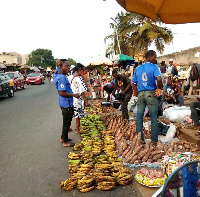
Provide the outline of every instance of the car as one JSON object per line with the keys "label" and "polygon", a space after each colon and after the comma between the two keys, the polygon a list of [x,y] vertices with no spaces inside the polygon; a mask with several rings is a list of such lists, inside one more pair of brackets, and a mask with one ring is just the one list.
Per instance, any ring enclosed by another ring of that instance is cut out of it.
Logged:
{"label": "car", "polygon": [[14,90],[15,85],[13,80],[5,73],[0,73],[0,75],[3,75],[10,83],[10,85],[13,89]]}
{"label": "car", "polygon": [[5,73],[9,75],[8,76],[12,79],[13,79],[14,83],[14,91],[18,91],[16,90],[21,88],[24,89],[25,87],[23,74],[22,76],[21,73],[17,71],[13,72],[15,71],[11,72],[7,72]]}
{"label": "car", "polygon": [[10,86],[10,83],[8,79],[6,79],[6,77],[2,74],[0,74],[0,96],[3,97],[7,95],[10,97],[13,97],[14,95],[14,90],[12,86]]}
{"label": "car", "polygon": [[40,86],[43,82],[44,84],[45,77],[40,73],[31,73],[27,75],[26,81],[27,85],[32,84],[40,84]]}

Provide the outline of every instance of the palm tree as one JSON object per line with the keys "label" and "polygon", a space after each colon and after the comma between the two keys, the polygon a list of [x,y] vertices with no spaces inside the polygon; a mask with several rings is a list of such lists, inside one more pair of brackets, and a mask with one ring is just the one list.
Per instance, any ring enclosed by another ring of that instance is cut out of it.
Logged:
{"label": "palm tree", "polygon": [[[132,56],[141,54],[144,55],[148,49],[151,44],[154,43],[156,47],[157,51],[158,51],[162,54],[164,50],[165,46],[165,44],[167,44],[171,43],[173,39],[173,35],[171,30],[165,27],[160,26],[158,26],[162,24],[161,20],[157,17],[157,23],[156,23],[149,18],[145,16],[139,14],[126,12],[126,13],[120,12],[122,13],[118,13],[114,20],[112,17],[111,19],[114,23],[110,23],[110,27],[114,29],[114,33],[112,35],[115,39],[116,40],[118,35],[118,42],[120,46],[122,54],[123,53]],[[119,51],[119,46],[118,46],[115,41],[114,48],[115,52],[118,53]]]}

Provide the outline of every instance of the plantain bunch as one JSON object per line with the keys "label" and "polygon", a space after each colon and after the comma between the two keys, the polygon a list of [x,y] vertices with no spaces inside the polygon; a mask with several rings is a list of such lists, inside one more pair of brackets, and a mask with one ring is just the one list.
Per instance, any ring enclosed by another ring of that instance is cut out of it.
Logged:
{"label": "plantain bunch", "polygon": [[80,179],[77,181],[77,188],[82,192],[88,192],[94,189],[95,187],[95,177],[90,175],[85,175],[87,176],[84,176]]}
{"label": "plantain bunch", "polygon": [[128,184],[132,182],[133,178],[132,171],[125,167],[119,166],[115,166],[114,168],[113,166],[112,172],[112,176],[116,178],[118,184],[123,185],[123,186]]}
{"label": "plantain bunch", "polygon": [[68,165],[69,169],[69,172],[72,173],[76,173],[79,167],[79,163],[75,164],[70,164]]}
{"label": "plantain bunch", "polygon": [[60,186],[62,190],[70,191],[71,190],[75,188],[77,183],[77,180],[75,179],[70,178],[66,180],[65,181],[60,183]]}
{"label": "plantain bunch", "polygon": [[99,190],[101,190],[106,191],[115,189],[116,183],[116,179],[114,177],[110,176],[100,176],[96,177],[97,186],[95,187]]}
{"label": "plantain bunch", "polygon": [[81,150],[84,146],[81,140],[80,142],[76,143],[74,147],[73,148],[74,151]]}
{"label": "plantain bunch", "polygon": [[79,154],[74,152],[69,152],[68,157],[68,158],[72,160],[76,160],[79,159]]}

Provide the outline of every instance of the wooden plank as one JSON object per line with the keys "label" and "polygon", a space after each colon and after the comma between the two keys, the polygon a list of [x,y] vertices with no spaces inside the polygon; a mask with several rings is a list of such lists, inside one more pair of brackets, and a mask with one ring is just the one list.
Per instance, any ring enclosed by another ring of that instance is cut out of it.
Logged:
{"label": "wooden plank", "polygon": [[198,142],[200,141],[200,137],[199,139],[198,136],[194,134],[199,131],[195,129],[180,128],[179,127],[179,131],[180,131],[186,135],[189,136],[194,140]]}

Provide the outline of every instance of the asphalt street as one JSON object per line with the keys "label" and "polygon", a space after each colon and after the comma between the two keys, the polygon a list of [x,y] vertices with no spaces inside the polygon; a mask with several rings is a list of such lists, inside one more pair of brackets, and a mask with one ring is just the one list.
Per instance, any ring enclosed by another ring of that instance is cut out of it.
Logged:
{"label": "asphalt street", "polygon": [[[67,158],[68,151],[72,151],[72,148],[61,147],[63,145],[59,142],[61,133],[62,121],[61,111],[58,105],[58,97],[56,89],[52,81],[50,85],[47,82],[42,85],[33,85],[25,86],[25,90],[18,90],[13,98],[0,98],[0,197],[40,197],[47,196],[52,197],[73,196],[102,197],[103,194],[106,197],[141,196],[136,188],[134,183],[124,187],[118,186],[114,191],[100,191],[96,189],[88,193],[80,193],[77,189],[67,192],[60,190],[59,183],[69,178]],[[76,142],[79,140],[79,136],[73,130],[68,136]],[[73,119],[72,128],[75,129],[75,123]]]}

